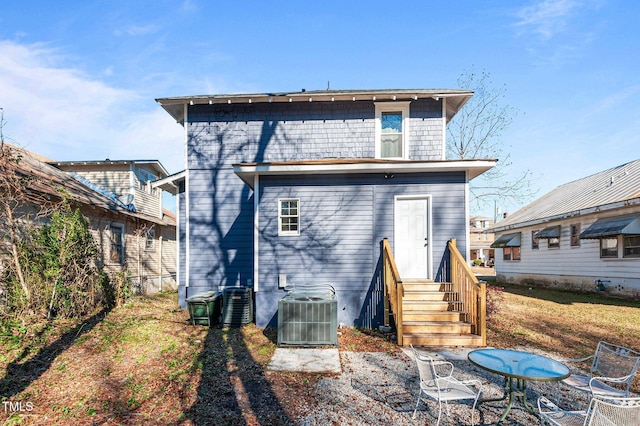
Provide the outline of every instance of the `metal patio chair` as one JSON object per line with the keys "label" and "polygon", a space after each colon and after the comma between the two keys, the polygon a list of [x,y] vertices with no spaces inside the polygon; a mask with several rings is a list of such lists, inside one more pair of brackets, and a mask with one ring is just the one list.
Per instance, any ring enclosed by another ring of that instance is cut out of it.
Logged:
{"label": "metal patio chair", "polygon": [[601,340],[598,344],[594,354],[584,358],[562,361],[566,363],[575,363],[582,362],[592,359],[591,367],[588,374],[574,374],[563,380],[561,384],[580,391],[587,392],[592,396],[611,397],[628,397],[631,385],[640,365],[640,352],[607,342]]}
{"label": "metal patio chair", "polygon": [[468,380],[462,381],[457,379],[452,376],[454,367],[451,362],[441,360],[437,360],[424,353],[420,352],[410,345],[416,361],[420,377],[420,388],[412,419],[415,418],[419,404],[423,395],[438,402],[438,417],[436,425],[439,425],[442,412],[442,403],[444,402],[446,406],[446,410],[448,415],[448,402],[456,400],[473,400],[473,405],[471,409],[471,425],[474,426],[474,413],[482,388],[481,380]]}
{"label": "metal patio chair", "polygon": [[594,395],[586,411],[574,411],[562,410],[556,405],[544,397],[538,398],[538,403],[541,425],[563,426],[636,426],[640,425],[640,398],[605,398]]}

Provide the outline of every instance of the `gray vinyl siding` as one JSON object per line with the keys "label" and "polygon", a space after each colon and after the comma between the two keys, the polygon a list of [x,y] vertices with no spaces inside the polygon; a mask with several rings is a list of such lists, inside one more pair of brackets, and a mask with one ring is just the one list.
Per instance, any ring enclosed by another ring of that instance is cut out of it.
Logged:
{"label": "gray vinyl siding", "polygon": [[[375,158],[375,105],[373,101],[337,102],[288,103],[244,105],[198,105],[189,107],[188,168],[217,169],[234,163],[324,159],[329,158]],[[419,100],[411,103],[409,134],[410,154],[411,160],[442,160],[443,123],[441,103],[434,100]]]}
{"label": "gray vinyl siding", "polygon": [[[289,283],[330,282],[337,288],[339,304],[339,321],[347,325],[374,327],[381,323],[383,294],[380,272],[381,240],[386,237],[393,246],[394,196],[418,194],[432,196],[433,271],[441,275],[447,240],[456,237],[463,254],[465,249],[465,173],[398,174],[390,180],[380,175],[340,175],[260,177],[258,291],[256,295],[256,324],[261,327],[277,325],[277,302],[285,294],[278,286],[278,275],[286,272]],[[282,161],[336,158],[375,158],[375,105],[373,101],[325,102],[227,105],[223,104],[188,106],[187,122],[188,213],[184,208],[188,230],[180,234],[188,246],[188,256],[182,254],[179,299],[182,307],[185,299],[200,292],[225,286],[246,285],[254,278],[253,191],[233,173],[232,164],[249,162],[264,163]],[[410,102],[409,153],[412,160],[442,160],[444,133],[441,100],[426,99]],[[302,232],[299,237],[281,237],[277,235],[278,218],[277,201],[279,197],[301,198]]]}
{"label": "gray vinyl siding", "polygon": [[151,194],[144,190],[134,189],[134,198],[133,203],[135,207],[137,212],[160,218],[162,214],[161,210],[162,194],[161,190],[157,189],[155,194]]}
{"label": "gray vinyl siding", "polygon": [[177,216],[177,227],[178,261],[177,270],[178,292],[178,297],[179,305],[184,308],[186,305],[185,298],[186,300],[187,267],[186,264],[187,255],[186,244],[187,240],[186,209],[186,194],[184,191],[184,184],[183,181],[180,185],[180,190],[176,197],[178,198],[177,207],[178,211]]}
{"label": "gray vinyl siding", "polygon": [[[375,327],[382,322],[382,283],[380,279],[380,244],[383,238],[388,238],[393,248],[394,197],[400,195],[431,195],[432,205],[433,260],[435,272],[441,266],[447,242],[451,237],[465,242],[464,173],[439,173],[435,174],[408,174],[386,179],[381,175],[312,176],[291,178],[261,177],[260,184],[259,292],[257,296],[256,324],[262,327],[276,324],[277,300],[285,294],[278,286],[278,275],[287,274],[287,284],[331,283],[336,289],[339,303],[339,321],[348,325]],[[300,236],[278,236],[278,198],[296,198],[300,200]]]}
{"label": "gray vinyl siding", "polygon": [[185,296],[189,297],[200,292],[226,286],[247,285],[247,280],[252,279],[253,265],[253,192],[233,172],[231,168],[217,170],[215,173],[205,170],[189,170],[189,234],[188,238],[189,250],[189,287]]}

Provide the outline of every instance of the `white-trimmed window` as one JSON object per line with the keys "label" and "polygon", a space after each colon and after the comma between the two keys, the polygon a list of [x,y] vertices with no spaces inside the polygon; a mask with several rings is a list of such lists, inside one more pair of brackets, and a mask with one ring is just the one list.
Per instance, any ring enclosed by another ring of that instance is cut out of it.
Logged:
{"label": "white-trimmed window", "polygon": [[383,103],[375,103],[375,119],[376,129],[375,140],[376,138],[375,154],[376,158],[403,159],[408,159],[409,143],[409,102],[388,102]]}
{"label": "white-trimmed window", "polygon": [[539,230],[535,230],[531,232],[532,240],[532,250],[536,250],[539,249],[539,240],[536,235],[538,231]]}
{"label": "white-trimmed window", "polygon": [[600,238],[600,258],[618,258],[618,237],[612,238]]}
{"label": "white-trimmed window", "polygon": [[145,231],[145,250],[148,251],[154,251],[155,249],[155,230],[156,229],[152,228]]}
{"label": "white-trimmed window", "polygon": [[278,199],[278,206],[278,235],[283,236],[296,236],[300,235],[300,206],[299,199]]}
{"label": "white-trimmed window", "polygon": [[508,261],[512,261],[521,260],[521,254],[520,256],[521,251],[519,246],[514,246],[512,247],[504,247],[503,250],[503,260]]}
{"label": "white-trimmed window", "polygon": [[624,236],[623,241],[624,239],[624,257],[627,258],[629,257],[636,258],[640,257],[640,236],[636,235],[630,236]]}
{"label": "white-trimmed window", "polygon": [[110,223],[110,244],[109,259],[110,263],[115,264],[123,264],[124,260],[124,225],[119,223]]}

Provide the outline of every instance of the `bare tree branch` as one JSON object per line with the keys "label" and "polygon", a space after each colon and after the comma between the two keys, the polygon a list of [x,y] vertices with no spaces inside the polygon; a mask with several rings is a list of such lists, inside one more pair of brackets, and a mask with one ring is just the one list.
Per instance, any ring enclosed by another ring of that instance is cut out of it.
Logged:
{"label": "bare tree branch", "polygon": [[536,192],[531,186],[532,172],[527,170],[514,174],[511,169],[510,153],[505,150],[505,146],[501,138],[518,114],[516,109],[505,103],[506,93],[506,86],[495,87],[488,72],[484,70],[477,75],[472,69],[463,71],[457,81],[459,87],[472,90],[476,93],[447,126],[447,155],[449,159],[498,159],[497,166],[470,182],[470,209],[481,210],[491,203],[495,203],[506,206],[517,204],[532,198]]}

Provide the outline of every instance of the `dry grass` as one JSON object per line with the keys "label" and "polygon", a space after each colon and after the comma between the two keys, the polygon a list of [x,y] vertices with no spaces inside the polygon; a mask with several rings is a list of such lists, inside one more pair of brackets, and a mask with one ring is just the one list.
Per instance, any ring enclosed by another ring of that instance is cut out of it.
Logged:
{"label": "dry grass", "polygon": [[[275,348],[275,330],[263,330],[251,325],[238,329],[221,329],[189,326],[187,313],[176,308],[176,294],[166,294],[137,300],[121,308],[74,323],[68,321],[27,325],[15,324],[0,330],[0,424],[143,424],[228,425],[290,424],[313,403],[313,385],[323,376],[295,373],[276,373],[265,370]],[[488,344],[497,347],[532,347],[573,358],[590,354],[601,339],[640,349],[640,302],[606,298],[601,296],[508,286],[503,292],[504,298],[489,324]],[[344,328],[339,338],[340,350],[393,352],[400,350],[380,333]]]}

